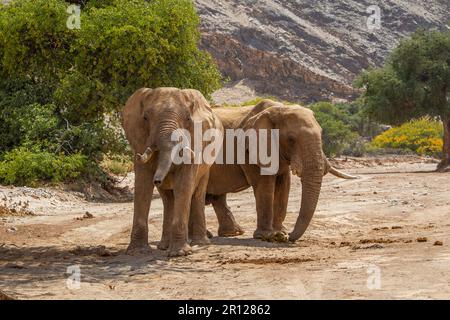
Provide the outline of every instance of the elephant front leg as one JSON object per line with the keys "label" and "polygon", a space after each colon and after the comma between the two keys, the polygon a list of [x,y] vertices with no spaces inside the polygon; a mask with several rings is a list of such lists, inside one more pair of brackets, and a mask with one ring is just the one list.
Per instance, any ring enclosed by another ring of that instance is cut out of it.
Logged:
{"label": "elephant front leg", "polygon": [[191,245],[206,245],[211,243],[207,235],[206,223],[205,214],[205,200],[207,184],[208,184],[209,174],[205,174],[200,180],[198,185],[192,197],[191,208],[189,222],[189,236],[192,240]]}
{"label": "elephant front leg", "polygon": [[187,173],[185,174],[179,174],[184,178],[177,181],[175,181],[174,196],[173,219],[172,218],[169,250],[169,256],[172,257],[188,255],[192,253],[192,249],[188,242],[188,226],[191,203],[194,187],[192,185],[195,178],[192,174]]}
{"label": "elephant front leg", "polygon": [[290,189],[291,177],[289,173],[278,176],[276,179],[274,202],[273,230],[279,235],[279,241],[283,242],[287,241],[287,230],[283,223],[286,217]]}
{"label": "elephant front leg", "polygon": [[219,225],[218,234],[221,237],[231,237],[238,236],[244,234],[244,230],[241,227],[236,221],[231,211],[229,206],[227,204],[226,194],[223,195],[215,196],[209,196],[208,200],[212,205],[216,214],[218,221]]}
{"label": "elephant front leg", "polygon": [[152,185],[153,175],[148,165],[141,164],[135,161],[135,183],[134,206],[134,210],[133,223],[131,235],[131,240],[127,250],[128,254],[146,253],[150,251],[150,247],[148,241],[148,219],[153,191],[153,183]]}
{"label": "elephant front leg", "polygon": [[174,196],[172,190],[164,190],[158,189],[162,199],[164,208],[163,221],[163,227],[161,240],[157,247],[161,250],[166,250],[169,248],[170,242],[171,225],[172,225],[174,205]]}
{"label": "elephant front leg", "polygon": [[259,239],[270,241],[274,240],[273,221],[273,206],[274,202],[275,182],[276,177],[272,176],[261,176],[256,185],[253,187],[256,200],[257,220],[257,228],[253,236],[254,238]]}

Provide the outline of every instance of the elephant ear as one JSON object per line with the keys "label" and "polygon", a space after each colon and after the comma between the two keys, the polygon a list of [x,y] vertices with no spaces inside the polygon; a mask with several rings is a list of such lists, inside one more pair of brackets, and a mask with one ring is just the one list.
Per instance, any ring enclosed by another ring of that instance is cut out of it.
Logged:
{"label": "elephant ear", "polygon": [[[249,130],[255,130],[257,135],[257,143],[255,144],[250,144],[249,138],[247,136],[245,141],[246,145],[246,151],[249,152],[251,145],[255,146],[257,145],[257,150],[253,150],[253,152],[257,152],[257,162],[259,166],[264,167],[268,165],[262,162],[260,158],[261,155],[259,151],[262,148],[267,151],[267,155],[272,155],[272,152],[278,152],[278,148],[279,142],[275,140],[276,146],[271,139],[271,135],[274,129],[276,129],[280,111],[281,107],[277,106],[272,106],[261,112],[245,120],[245,122],[241,123],[241,127],[246,133]],[[262,145],[261,137],[266,137],[266,145]]]}
{"label": "elephant ear", "polygon": [[154,90],[147,88],[141,88],[134,93],[127,101],[122,114],[122,124],[128,141],[133,149],[137,153],[144,153],[146,148],[146,140],[148,136],[148,127],[147,123],[144,119],[144,107],[146,102],[152,94]]}
{"label": "elephant ear", "polygon": [[[199,91],[191,89],[182,90],[182,91],[186,99],[186,102],[189,107],[190,111],[191,118],[194,123],[201,123],[202,127],[202,134],[204,134],[207,130],[211,129],[215,129],[219,130],[221,137],[217,140],[211,138],[211,142],[202,140],[203,149],[204,148],[211,143],[215,145],[215,150],[220,150],[223,142],[223,127],[222,123],[218,117],[213,113],[211,108],[208,102],[205,98]],[[191,133],[191,139],[194,139],[195,139],[194,128],[193,125],[190,129]],[[214,153],[214,159],[210,160],[214,161],[218,155],[218,153]],[[191,144],[195,145],[194,141],[191,140]],[[198,156],[194,154],[194,158]]]}
{"label": "elephant ear", "polygon": [[203,125],[203,131],[214,128],[221,129],[222,126],[220,121],[213,113],[210,105],[201,92],[191,89],[186,89],[182,91],[185,97],[187,105],[189,108],[191,117],[194,122],[201,122]]}

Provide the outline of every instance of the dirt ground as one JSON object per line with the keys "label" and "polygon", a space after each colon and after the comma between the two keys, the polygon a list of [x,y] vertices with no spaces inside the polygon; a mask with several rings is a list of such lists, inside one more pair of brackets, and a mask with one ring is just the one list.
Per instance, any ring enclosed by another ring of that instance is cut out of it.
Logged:
{"label": "dirt ground", "polygon": [[[155,249],[161,233],[162,204],[158,197],[153,201],[150,216],[150,237],[153,249],[152,254],[136,257],[126,256],[125,251],[129,238],[133,210],[132,202],[116,203],[98,203],[85,201],[81,195],[48,188],[38,189],[0,187],[0,205],[4,206],[0,214],[0,293],[19,299],[403,299],[450,299],[450,173],[440,174],[432,172],[437,164],[415,158],[403,158],[399,160],[352,160],[335,162],[347,172],[360,175],[359,180],[341,180],[331,176],[325,178],[319,206],[311,225],[302,239],[294,244],[269,243],[251,239],[256,217],[253,194],[251,190],[229,196],[229,203],[238,221],[247,230],[245,235],[234,238],[213,238],[211,246],[195,248],[193,256],[168,259],[165,252]],[[290,198],[286,226],[291,229],[297,216],[300,203],[300,180],[294,177]],[[217,223],[212,207],[207,207],[208,228],[216,235]],[[71,270],[81,270],[81,281],[79,289],[70,282]],[[132,183],[132,177],[121,183]],[[4,207],[17,209],[11,212]]]}

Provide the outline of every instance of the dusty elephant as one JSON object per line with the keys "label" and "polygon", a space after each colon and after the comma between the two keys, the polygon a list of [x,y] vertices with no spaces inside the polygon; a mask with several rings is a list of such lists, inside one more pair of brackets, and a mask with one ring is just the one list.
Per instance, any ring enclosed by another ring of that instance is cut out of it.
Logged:
{"label": "dusty elephant", "polygon": [[[200,123],[203,130],[216,129],[222,132],[223,128],[221,122],[212,112],[208,103],[201,93],[195,90],[182,90],[174,88],[161,88],[153,89],[143,88],[135,92],[127,101],[123,114],[123,125],[127,138],[135,153],[135,180],[134,213],[133,224],[128,252],[149,251],[148,236],[148,218],[154,186],[159,190],[164,206],[164,212],[162,238],[158,248],[169,251],[169,256],[178,256],[190,254],[192,250],[188,242],[188,231],[189,217],[191,216],[191,232],[190,237],[195,245],[209,243],[206,233],[204,212],[206,187],[208,180],[210,164],[203,162],[199,164],[174,163],[172,153],[175,149],[180,156],[196,157],[190,148],[176,149],[179,145],[178,141],[173,141],[172,134],[183,129],[190,133],[193,140],[195,125]],[[202,141],[202,148],[209,143]]]}
{"label": "dusty elephant", "polygon": [[[301,178],[302,184],[301,209],[294,229],[289,236],[289,240],[294,241],[300,238],[308,227],[316,208],[320,194],[323,176],[329,172],[341,178],[348,179],[356,178],[342,173],[331,166],[323,153],[321,137],[321,127],[317,122],[312,111],[299,105],[288,106],[269,100],[265,100],[255,106],[239,108],[216,107],[212,110],[221,120],[225,129],[254,129],[258,131],[262,129],[279,129],[279,168],[277,173],[273,175],[260,175],[261,164],[214,164],[211,169],[207,192],[207,203],[213,204],[219,223],[219,236],[235,236],[244,232],[236,222],[226,202],[226,194],[242,191],[252,186],[256,200],[257,222],[257,228],[253,236],[257,238],[282,241],[286,239],[283,221],[285,220],[291,179],[290,171]],[[229,137],[225,136],[224,141],[224,149],[226,148]]]}

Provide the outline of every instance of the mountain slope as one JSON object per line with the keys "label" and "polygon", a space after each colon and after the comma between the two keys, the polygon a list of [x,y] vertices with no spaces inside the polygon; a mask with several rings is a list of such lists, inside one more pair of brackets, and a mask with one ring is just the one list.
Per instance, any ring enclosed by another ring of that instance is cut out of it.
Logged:
{"label": "mountain slope", "polygon": [[[351,85],[357,74],[370,66],[381,66],[391,49],[395,47],[401,39],[413,32],[418,28],[431,29],[444,29],[450,19],[449,0],[422,1],[418,0],[342,0],[338,1],[326,0],[195,0],[202,22],[202,47],[212,53],[224,75],[235,81],[243,79],[261,95],[271,95],[286,99],[309,102],[324,99],[352,99],[356,94]],[[381,30],[370,31],[367,26],[367,20],[371,13],[367,13],[367,8],[375,2],[381,9]]]}

